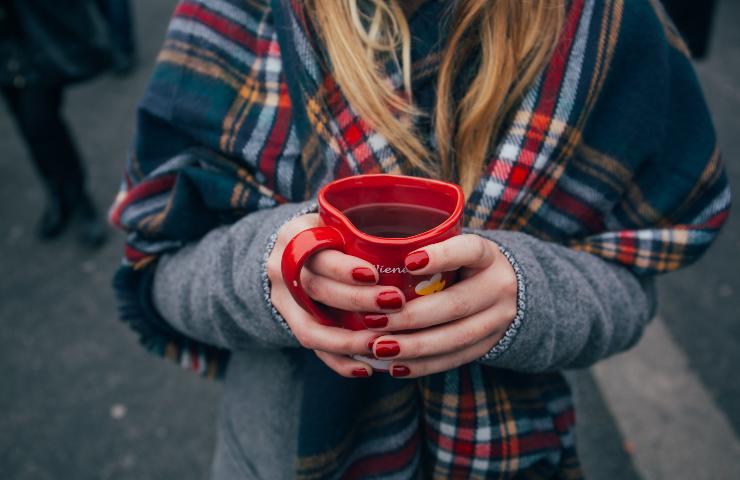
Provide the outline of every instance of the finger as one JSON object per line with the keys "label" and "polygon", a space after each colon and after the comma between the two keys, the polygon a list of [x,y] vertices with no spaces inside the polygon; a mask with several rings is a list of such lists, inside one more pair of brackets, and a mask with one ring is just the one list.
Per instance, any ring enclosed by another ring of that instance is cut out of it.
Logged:
{"label": "finger", "polygon": [[280,228],[273,248],[266,263],[266,269],[268,277],[272,285],[283,282],[282,274],[281,261],[283,252],[289,241],[302,231],[317,226],[319,222],[319,218],[317,214],[306,214],[289,221]]}
{"label": "finger", "polygon": [[374,339],[378,337],[378,333],[367,330],[353,331],[338,327],[322,325],[306,311],[296,303],[284,285],[277,285],[272,292],[272,302],[275,307],[285,319],[299,343],[305,348],[343,355],[366,355],[371,349],[370,345]]}
{"label": "finger", "polygon": [[451,353],[468,348],[485,338],[496,336],[503,336],[506,329],[513,319],[516,312],[516,305],[512,308],[499,305],[475,315],[439,326],[420,330],[411,333],[388,335],[377,338],[373,345],[373,353],[376,358],[402,360],[436,356]]}
{"label": "finger", "polygon": [[345,254],[336,250],[326,250],[316,254],[311,257],[306,266],[310,271],[318,275],[332,279],[336,281],[348,284],[365,285],[378,283],[378,274],[375,268],[371,263],[356,257]]}
{"label": "finger", "polygon": [[371,366],[365,363],[346,356],[319,351],[315,351],[315,354],[330,368],[343,377],[352,378],[365,378],[371,376],[373,372],[373,370]]}
{"label": "finger", "polygon": [[516,282],[513,282],[514,293],[512,295],[510,282],[508,276],[502,275],[494,268],[484,270],[475,276],[461,281],[444,290],[409,301],[401,311],[388,314],[366,314],[364,318],[367,328],[387,332],[426,328],[461,319],[488,309],[500,301],[516,294]]}
{"label": "finger", "polygon": [[466,349],[461,349],[450,353],[432,357],[427,357],[415,360],[394,361],[389,367],[389,373],[396,378],[406,378],[411,379],[429,375],[450,370],[475,361],[487,353],[497,343],[498,339],[494,337],[489,337],[478,342]]}
{"label": "finger", "polygon": [[309,271],[304,270],[301,275],[301,284],[308,295],[315,300],[329,306],[348,311],[361,312],[389,312],[400,311],[406,303],[403,293],[397,287],[387,286],[360,286],[350,285],[314,274]]}
{"label": "finger", "polygon": [[407,255],[405,259],[405,266],[410,273],[416,275],[424,275],[456,270],[463,267],[475,269],[482,269],[491,265],[495,261],[494,243],[479,236],[472,234],[465,234],[434,244],[426,246]]}
{"label": "finger", "polygon": [[298,216],[297,217],[284,224],[279,230],[275,245],[276,250],[282,251],[289,241],[302,231],[315,227],[319,225],[319,215],[314,213]]}

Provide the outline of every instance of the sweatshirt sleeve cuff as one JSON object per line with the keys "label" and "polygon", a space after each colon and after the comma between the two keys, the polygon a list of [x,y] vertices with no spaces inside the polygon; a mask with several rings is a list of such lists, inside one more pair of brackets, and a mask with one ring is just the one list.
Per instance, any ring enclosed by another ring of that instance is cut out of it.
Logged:
{"label": "sweatshirt sleeve cuff", "polygon": [[282,315],[276,309],[271,300],[271,283],[267,271],[267,263],[276,243],[280,228],[290,221],[300,216],[318,211],[318,204],[312,201],[299,211],[295,213],[283,223],[279,224],[269,238],[265,250],[261,264],[260,274],[263,292],[263,300],[271,314],[272,318],[288,332],[293,337],[293,333],[289,325]]}
{"label": "sweatshirt sleeve cuff", "polygon": [[518,334],[522,325],[523,320],[527,304],[527,299],[526,284],[524,280],[524,275],[521,266],[514,256],[508,249],[497,242],[494,242],[501,252],[509,262],[513,268],[517,279],[517,307],[515,317],[505,332],[502,338],[484,355],[477,360],[480,362],[489,362],[495,360],[508,350]]}

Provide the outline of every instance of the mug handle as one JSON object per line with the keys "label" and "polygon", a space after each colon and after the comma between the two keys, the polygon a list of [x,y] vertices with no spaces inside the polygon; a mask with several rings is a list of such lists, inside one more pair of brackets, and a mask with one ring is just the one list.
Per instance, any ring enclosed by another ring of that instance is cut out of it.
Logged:
{"label": "mug handle", "polygon": [[310,313],[321,323],[328,326],[337,326],[337,322],[329,317],[308,295],[303,288],[300,281],[300,275],[305,263],[314,254],[327,249],[333,249],[345,252],[345,242],[339,231],[332,227],[323,226],[305,230],[297,234],[287,245],[282,256],[281,267],[283,278],[288,289],[295,300],[302,308]]}

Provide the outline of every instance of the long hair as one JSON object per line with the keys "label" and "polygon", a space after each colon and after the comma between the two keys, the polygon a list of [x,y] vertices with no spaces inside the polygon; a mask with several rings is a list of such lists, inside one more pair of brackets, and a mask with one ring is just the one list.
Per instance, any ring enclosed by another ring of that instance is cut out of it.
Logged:
{"label": "long hair", "polygon": [[[438,78],[438,93],[433,118],[436,141],[436,162],[414,128],[414,120],[422,114],[414,104],[411,86],[410,31],[399,0],[306,0],[307,11],[327,52],[335,80],[359,116],[387,139],[392,147],[412,166],[434,177],[448,178],[455,172],[465,191],[470,193],[479,179],[488,154],[505,120],[552,55],[565,17],[565,0],[458,0],[454,2],[447,44],[441,54]],[[461,98],[453,98],[453,88],[462,69],[471,65],[477,70]],[[403,75],[404,91],[398,92],[387,79],[384,61],[397,62]]]}

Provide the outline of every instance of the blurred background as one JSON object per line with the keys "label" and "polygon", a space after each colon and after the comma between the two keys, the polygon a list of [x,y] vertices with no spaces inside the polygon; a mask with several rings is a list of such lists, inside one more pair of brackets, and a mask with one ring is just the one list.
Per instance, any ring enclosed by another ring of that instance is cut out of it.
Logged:
{"label": "blurred background", "polygon": [[[197,479],[206,477],[212,452],[220,386],[215,382],[201,380],[145,353],[132,333],[117,320],[110,281],[120,255],[123,240],[100,222],[117,189],[134,124],[134,113],[162,40],[174,0],[132,0],[130,25],[123,0],[100,0],[103,15],[96,20],[108,26],[108,44],[115,46],[111,64],[88,66],[90,80],[66,89],[63,115],[78,147],[69,157],[85,165],[88,187],[48,197],[34,169],[31,152],[26,146],[10,108],[30,108],[33,121],[43,121],[49,136],[65,129],[53,109],[45,114],[42,106],[24,104],[4,85],[5,102],[0,102],[0,386],[0,479]],[[740,233],[740,209],[735,209],[730,222],[714,247],[698,265],[660,279],[661,311],[636,349],[586,370],[568,373],[576,392],[579,420],[578,444],[589,479],[739,479],[740,475]],[[709,48],[696,67],[714,117],[727,169],[736,191],[740,180],[740,1],[717,0],[711,39],[706,45],[703,32],[713,1],[675,1],[671,11],[698,53]],[[38,220],[43,215],[46,235],[70,216],[76,225],[50,242],[39,241]],[[22,89],[23,78],[11,77],[10,88]],[[682,9],[689,4],[705,6],[700,12]],[[0,23],[0,41],[12,28]],[[55,152],[66,151],[63,137]]]}

